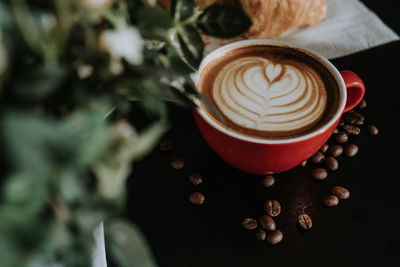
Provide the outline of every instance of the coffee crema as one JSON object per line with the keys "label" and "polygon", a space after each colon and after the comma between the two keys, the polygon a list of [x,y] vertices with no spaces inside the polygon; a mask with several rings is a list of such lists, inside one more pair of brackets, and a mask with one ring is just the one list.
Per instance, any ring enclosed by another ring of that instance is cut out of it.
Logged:
{"label": "coffee crema", "polygon": [[236,48],[211,61],[202,71],[198,85],[198,90],[205,95],[218,111],[223,118],[201,103],[202,108],[219,124],[243,135],[260,138],[281,139],[291,138],[310,133],[330,120],[339,107],[339,89],[336,81],[328,69],[314,57],[300,50],[283,46],[265,45],[256,45]]}

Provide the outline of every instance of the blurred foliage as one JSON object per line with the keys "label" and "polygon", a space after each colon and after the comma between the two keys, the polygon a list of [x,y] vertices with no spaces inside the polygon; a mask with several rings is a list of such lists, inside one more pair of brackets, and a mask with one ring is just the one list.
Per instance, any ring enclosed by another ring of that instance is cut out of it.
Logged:
{"label": "blurred foliage", "polygon": [[[204,51],[201,33],[221,37],[232,37],[245,32],[252,22],[239,8],[217,4],[199,12],[192,0],[173,0],[170,12],[157,5],[155,1],[123,0],[0,0],[0,147],[1,170],[0,191],[0,263],[1,267],[16,266],[90,266],[94,242],[93,231],[103,220],[107,244],[107,257],[118,266],[157,266],[145,240],[135,225],[121,218],[125,202],[125,182],[131,172],[132,164],[150,152],[168,128],[168,103],[193,108],[195,98],[205,99],[195,89],[189,76],[199,65]],[[142,110],[151,123],[142,129],[135,129],[130,115],[134,106]]]}

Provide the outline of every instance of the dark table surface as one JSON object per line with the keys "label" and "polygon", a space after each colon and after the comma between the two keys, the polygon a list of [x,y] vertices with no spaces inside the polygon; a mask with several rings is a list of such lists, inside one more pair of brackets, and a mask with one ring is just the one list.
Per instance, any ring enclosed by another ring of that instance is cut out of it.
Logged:
{"label": "dark table surface", "polygon": [[[171,110],[172,128],[165,137],[173,143],[173,150],[167,153],[157,150],[136,165],[128,184],[128,196],[127,214],[143,231],[160,266],[180,267],[223,266],[355,266],[399,266],[400,250],[400,224],[398,214],[400,210],[400,177],[399,173],[400,157],[399,133],[400,75],[400,42],[394,42],[331,61],[339,70],[346,69],[354,71],[365,81],[367,108],[362,111],[367,123],[375,124],[381,130],[378,136],[370,136],[365,131],[348,141],[359,146],[359,153],[353,158],[339,157],[339,170],[331,173],[325,181],[315,182],[309,176],[314,165],[310,164],[305,168],[296,168],[287,172],[275,175],[276,183],[271,189],[262,188],[258,183],[260,176],[243,173],[224,163],[207,145],[198,131],[190,111],[176,108]],[[284,233],[284,240],[275,247],[263,242],[256,241],[254,232],[244,230],[241,226],[241,220],[246,217],[257,217],[263,213],[263,205],[266,199],[276,199],[281,202],[283,210],[276,220],[278,228]],[[362,1],[380,16],[382,20],[400,34],[400,1],[372,1]],[[341,201],[337,208],[325,208],[320,201],[336,184],[350,189],[351,198]],[[313,228],[307,232],[300,231],[296,226],[296,216],[304,211],[313,218]],[[202,191],[206,196],[206,203],[200,207],[191,205],[187,198],[192,191]],[[182,157],[186,162],[182,171],[174,171],[168,164],[173,157]],[[188,175],[193,172],[200,172],[204,178],[203,184],[194,187],[188,180]]]}

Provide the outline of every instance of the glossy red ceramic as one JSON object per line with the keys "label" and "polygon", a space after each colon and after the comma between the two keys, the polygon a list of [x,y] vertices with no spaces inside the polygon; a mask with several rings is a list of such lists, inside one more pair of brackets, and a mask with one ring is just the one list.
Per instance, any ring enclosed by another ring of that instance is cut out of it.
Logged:
{"label": "glossy red ceramic", "polygon": [[310,157],[327,141],[336,127],[342,114],[354,108],[362,99],[364,95],[365,89],[363,82],[355,73],[348,71],[343,71],[339,73],[333,65],[320,55],[316,55],[321,61],[325,63],[337,80],[338,84],[341,89],[341,104],[336,116],[329,122],[324,127],[308,135],[287,140],[269,140],[254,138],[250,138],[233,133],[227,129],[218,125],[208,118],[204,111],[198,109],[194,111],[194,117],[200,131],[206,141],[217,154],[229,164],[243,171],[256,174],[270,174],[282,172],[291,169]]}
{"label": "glossy red ceramic", "polygon": [[[283,143],[262,143],[239,139],[219,130],[212,126],[202,118],[197,111],[194,111],[194,116],[200,131],[203,136],[212,149],[223,159],[229,164],[243,171],[256,174],[271,174],[286,171],[296,166],[316,153],[323,144],[325,144],[338,124],[340,117],[334,121],[331,125],[322,132],[314,135],[306,139]],[[343,112],[347,112],[357,105],[361,100],[364,94],[365,89],[362,80],[354,73],[347,71],[342,73],[348,92],[347,102]]]}

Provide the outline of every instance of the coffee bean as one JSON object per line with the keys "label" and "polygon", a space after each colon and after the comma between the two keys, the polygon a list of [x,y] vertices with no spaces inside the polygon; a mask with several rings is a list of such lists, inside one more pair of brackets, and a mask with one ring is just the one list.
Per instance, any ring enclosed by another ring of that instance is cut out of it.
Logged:
{"label": "coffee bean", "polygon": [[342,131],[341,130],[338,134],[334,135],[334,138],[336,142],[342,144],[347,142],[348,140],[348,136],[346,132]]}
{"label": "coffee bean", "polygon": [[343,152],[343,147],[339,145],[334,145],[329,148],[329,152],[331,156],[336,157],[340,156]]}
{"label": "coffee bean", "polygon": [[203,181],[203,180],[202,176],[198,173],[191,173],[189,176],[189,180],[192,184],[196,185],[200,185]]}
{"label": "coffee bean", "polygon": [[328,144],[324,144],[320,149],[319,151],[323,153],[326,153],[328,151],[329,147],[329,145]]}
{"label": "coffee bean", "polygon": [[325,162],[327,167],[330,171],[334,171],[338,169],[338,161],[333,157],[330,156],[326,158]]}
{"label": "coffee bean", "polygon": [[376,126],[372,125],[367,125],[366,128],[369,134],[373,135],[377,135],[379,132],[378,128]]}
{"label": "coffee bean", "polygon": [[255,218],[249,217],[242,220],[242,225],[244,229],[248,230],[252,230],[256,228],[257,228],[257,220]]}
{"label": "coffee bean", "polygon": [[353,123],[358,126],[362,126],[364,123],[364,116],[361,114],[357,112],[354,112],[353,116],[356,117],[356,121]]}
{"label": "coffee bean", "polygon": [[259,224],[260,222],[261,227],[267,231],[272,231],[276,229],[276,224],[273,218],[269,215],[261,215],[259,219]]}
{"label": "coffee bean", "polygon": [[339,127],[341,127],[345,125],[345,121],[342,119],[341,118],[338,124]]}
{"label": "coffee bean", "polygon": [[360,109],[363,109],[367,107],[367,103],[365,99],[362,99],[362,100],[357,107]]}
{"label": "coffee bean", "polygon": [[310,158],[311,162],[315,164],[319,164],[323,162],[325,158],[324,154],[323,153],[318,151],[319,152],[317,152]]}
{"label": "coffee bean", "polygon": [[337,196],[340,200],[346,199],[350,197],[350,192],[345,188],[340,186],[336,186],[332,188],[332,194]]}
{"label": "coffee bean", "polygon": [[176,170],[180,170],[183,169],[184,165],[184,160],[181,158],[175,158],[171,160],[170,164],[172,168]]}
{"label": "coffee bean", "polygon": [[349,112],[344,116],[344,120],[348,123],[353,125],[357,125],[360,126],[364,124],[364,116],[361,114],[357,112]]}
{"label": "coffee bean", "polygon": [[304,213],[298,216],[298,223],[301,228],[305,230],[307,230],[311,228],[312,226],[312,221],[309,215],[308,215]]}
{"label": "coffee bean", "polygon": [[337,128],[335,128],[333,132],[333,134],[335,134],[339,133],[339,129]]}
{"label": "coffee bean", "polygon": [[327,171],[323,168],[316,168],[318,169],[314,169],[311,174],[312,178],[316,179],[317,180],[322,180],[326,179],[328,175]]}
{"label": "coffee bean", "polygon": [[261,186],[268,188],[273,186],[275,182],[275,178],[273,176],[269,175],[267,176],[265,176],[261,178],[260,183]]}
{"label": "coffee bean", "polygon": [[262,229],[258,229],[256,232],[256,236],[257,240],[262,241],[264,241],[266,238],[266,232]]}
{"label": "coffee bean", "polygon": [[305,167],[307,164],[307,160],[305,160],[298,166]]}
{"label": "coffee bean", "polygon": [[199,192],[194,192],[189,196],[189,200],[192,204],[197,205],[199,206],[204,204],[205,200],[205,198],[204,194],[203,194]]}
{"label": "coffee bean", "polygon": [[272,245],[273,245],[277,244],[283,240],[283,233],[279,230],[275,230],[271,232],[270,232],[267,237],[267,242]]}
{"label": "coffee bean", "polygon": [[270,215],[271,217],[275,217],[279,215],[281,211],[281,207],[280,203],[276,200],[267,200],[264,206],[264,209],[267,215]]}
{"label": "coffee bean", "polygon": [[338,205],[339,204],[339,200],[337,196],[333,195],[330,195],[323,199],[323,201],[324,205],[328,207],[333,207]]}
{"label": "coffee bean", "polygon": [[356,135],[360,134],[361,129],[359,127],[352,125],[346,124],[348,125],[344,125],[343,128],[346,132],[352,135]]}
{"label": "coffee bean", "polygon": [[171,142],[167,140],[163,140],[159,145],[159,150],[160,150],[164,152],[168,152],[168,151],[172,150],[173,147]]}
{"label": "coffee bean", "polygon": [[358,146],[354,144],[350,144],[350,145],[346,147],[345,152],[346,156],[351,157],[355,156],[358,152]]}

